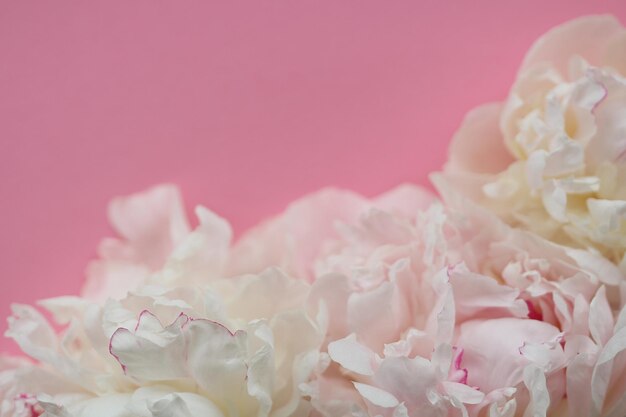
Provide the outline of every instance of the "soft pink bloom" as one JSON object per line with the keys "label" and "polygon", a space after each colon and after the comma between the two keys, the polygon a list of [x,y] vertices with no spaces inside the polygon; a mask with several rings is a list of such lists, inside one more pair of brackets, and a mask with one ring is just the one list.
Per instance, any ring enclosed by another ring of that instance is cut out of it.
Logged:
{"label": "soft pink bloom", "polygon": [[[311,290],[315,300],[332,313],[328,335],[331,366],[306,388],[321,415],[444,416],[464,415],[497,417],[529,415],[570,416],[615,415],[626,412],[620,397],[625,391],[626,332],[614,315],[624,305],[618,288],[623,276],[611,262],[596,254],[557,245],[527,232],[510,228],[488,213],[457,196],[450,195],[447,210],[436,205],[412,218],[377,210],[354,224],[341,226],[342,236],[316,262],[318,274]],[[342,319],[350,316],[350,307],[355,308],[352,322]],[[346,377],[353,383],[346,386]]]}
{"label": "soft pink bloom", "polygon": [[487,104],[470,112],[454,137],[450,149],[450,156],[443,175],[438,176],[437,182],[445,181],[480,204],[489,208],[510,224],[529,229],[554,241],[577,247],[594,248],[618,264],[622,261],[626,247],[626,195],[623,187],[626,173],[626,29],[612,16],[592,16],[577,19],[554,28],[536,42],[527,54],[506,102],[502,104]]}

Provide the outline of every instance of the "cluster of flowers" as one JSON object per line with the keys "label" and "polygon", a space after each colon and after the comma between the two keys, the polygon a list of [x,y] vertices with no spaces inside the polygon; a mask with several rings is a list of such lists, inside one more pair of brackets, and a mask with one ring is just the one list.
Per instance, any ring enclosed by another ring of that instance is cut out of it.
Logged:
{"label": "cluster of flowers", "polygon": [[469,114],[453,140],[446,169],[432,177],[440,196],[407,184],[371,200],[347,191],[327,189],[294,202],[283,214],[256,227],[234,243],[228,222],[201,206],[196,209],[198,227],[191,228],[176,187],[165,185],[112,201],[108,215],[120,238],[102,241],[98,259],[89,264],[87,281],[81,296],[66,296],[40,301],[39,308],[14,304],[7,333],[28,356],[0,358],[0,417],[286,417],[290,416],[479,417],[623,417],[626,413],[626,65],[626,30],[613,17],[599,16],[578,19],[550,31],[530,49],[506,103],[482,106]]}

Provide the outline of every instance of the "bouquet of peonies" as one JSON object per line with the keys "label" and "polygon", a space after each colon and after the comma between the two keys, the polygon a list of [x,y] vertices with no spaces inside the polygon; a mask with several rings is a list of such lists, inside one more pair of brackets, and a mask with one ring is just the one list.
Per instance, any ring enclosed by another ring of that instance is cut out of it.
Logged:
{"label": "bouquet of peonies", "polygon": [[481,417],[622,417],[626,416],[626,35],[626,30],[611,16],[580,18],[554,29],[537,41],[528,53],[506,102],[482,106],[468,115],[453,140],[445,170],[432,176],[441,199],[418,187],[403,185],[371,200],[347,191],[327,189],[292,203],[283,214],[256,227],[234,243],[228,222],[201,206],[196,209],[198,226],[191,229],[177,189],[167,184],[110,202],[109,217],[120,238],[102,240],[98,259],[90,263],[82,295],[40,300],[39,308],[15,304],[6,335],[16,341],[26,356],[0,358],[0,417],[286,417],[290,416]]}

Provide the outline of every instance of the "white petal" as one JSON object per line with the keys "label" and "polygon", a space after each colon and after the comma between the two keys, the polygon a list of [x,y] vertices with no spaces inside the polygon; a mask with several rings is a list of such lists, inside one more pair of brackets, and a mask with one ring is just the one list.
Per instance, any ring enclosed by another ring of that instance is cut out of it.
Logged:
{"label": "white petal", "polygon": [[450,396],[454,397],[464,404],[478,404],[485,398],[485,394],[480,391],[465,384],[457,383],[458,382],[443,381],[442,384],[446,391]]}
{"label": "white petal", "polygon": [[606,288],[602,285],[590,303],[589,316],[589,326],[590,332],[597,344],[602,345],[606,344],[613,334],[614,320],[611,308],[606,297]]}
{"label": "white petal", "polygon": [[185,329],[188,342],[188,361],[189,371],[194,379],[202,389],[210,393],[213,400],[223,402],[228,407],[239,406],[238,402],[243,402],[242,394],[247,393],[247,367],[245,361],[247,354],[246,342],[247,334],[242,331],[232,333],[222,325],[208,320],[193,320]]}
{"label": "white petal", "polygon": [[355,387],[364,398],[373,404],[380,407],[389,408],[396,407],[400,402],[390,393],[379,388],[369,385],[357,382],[353,382]]}
{"label": "white petal", "polygon": [[119,362],[125,373],[132,377],[144,380],[165,380],[185,377],[187,373],[186,366],[186,349],[184,337],[182,331],[182,325],[188,319],[184,316],[165,329],[150,312],[142,312],[136,330],[133,332],[125,328],[118,329],[111,338],[109,349],[111,353]]}
{"label": "white petal", "polygon": [[602,410],[608,388],[612,370],[612,361],[617,355],[626,349],[626,328],[622,328],[610,339],[601,351],[592,374],[592,396],[595,412],[598,413]]}
{"label": "white petal", "polygon": [[530,394],[530,402],[523,417],[545,417],[550,403],[550,397],[544,372],[538,367],[531,365],[524,368],[524,383],[528,389]]}
{"label": "white petal", "polygon": [[547,212],[554,219],[560,222],[565,222],[568,220],[566,212],[567,206],[567,195],[555,180],[545,181],[542,193],[542,200]]}
{"label": "white petal", "polygon": [[373,375],[373,365],[375,354],[356,340],[356,335],[352,334],[342,339],[332,342],[328,345],[328,352],[332,360],[338,363],[346,369],[364,375]]}

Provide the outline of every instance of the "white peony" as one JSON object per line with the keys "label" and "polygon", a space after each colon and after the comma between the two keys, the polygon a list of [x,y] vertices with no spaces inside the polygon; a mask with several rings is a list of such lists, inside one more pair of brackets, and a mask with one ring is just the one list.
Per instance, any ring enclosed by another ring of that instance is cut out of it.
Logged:
{"label": "white peony", "polygon": [[228,224],[204,208],[197,209],[200,225],[192,232],[188,228],[178,191],[171,186],[160,186],[142,194],[115,200],[111,207],[111,215],[124,240],[105,239],[101,248],[102,258],[91,265],[83,297],[62,297],[40,301],[40,305],[53,316],[53,325],[34,307],[14,304],[7,333],[33,361],[4,359],[0,371],[0,416],[97,417],[200,416],[219,417],[308,415],[310,406],[297,387],[309,379],[324,358],[319,349],[324,340],[325,330],[305,309],[310,286],[306,281],[293,279],[276,269],[269,268],[257,274],[245,274],[230,278],[220,278],[221,266],[225,265],[231,234]]}
{"label": "white peony", "polygon": [[444,180],[453,185],[455,189],[494,211],[511,224],[525,228],[560,243],[598,251],[617,263],[622,263],[626,247],[626,192],[623,186],[626,180],[626,31],[615,18],[608,16],[592,16],[574,20],[553,29],[537,41],[527,54],[505,105],[491,104],[480,107],[469,114],[453,140],[450,150],[450,158],[440,182]]}

